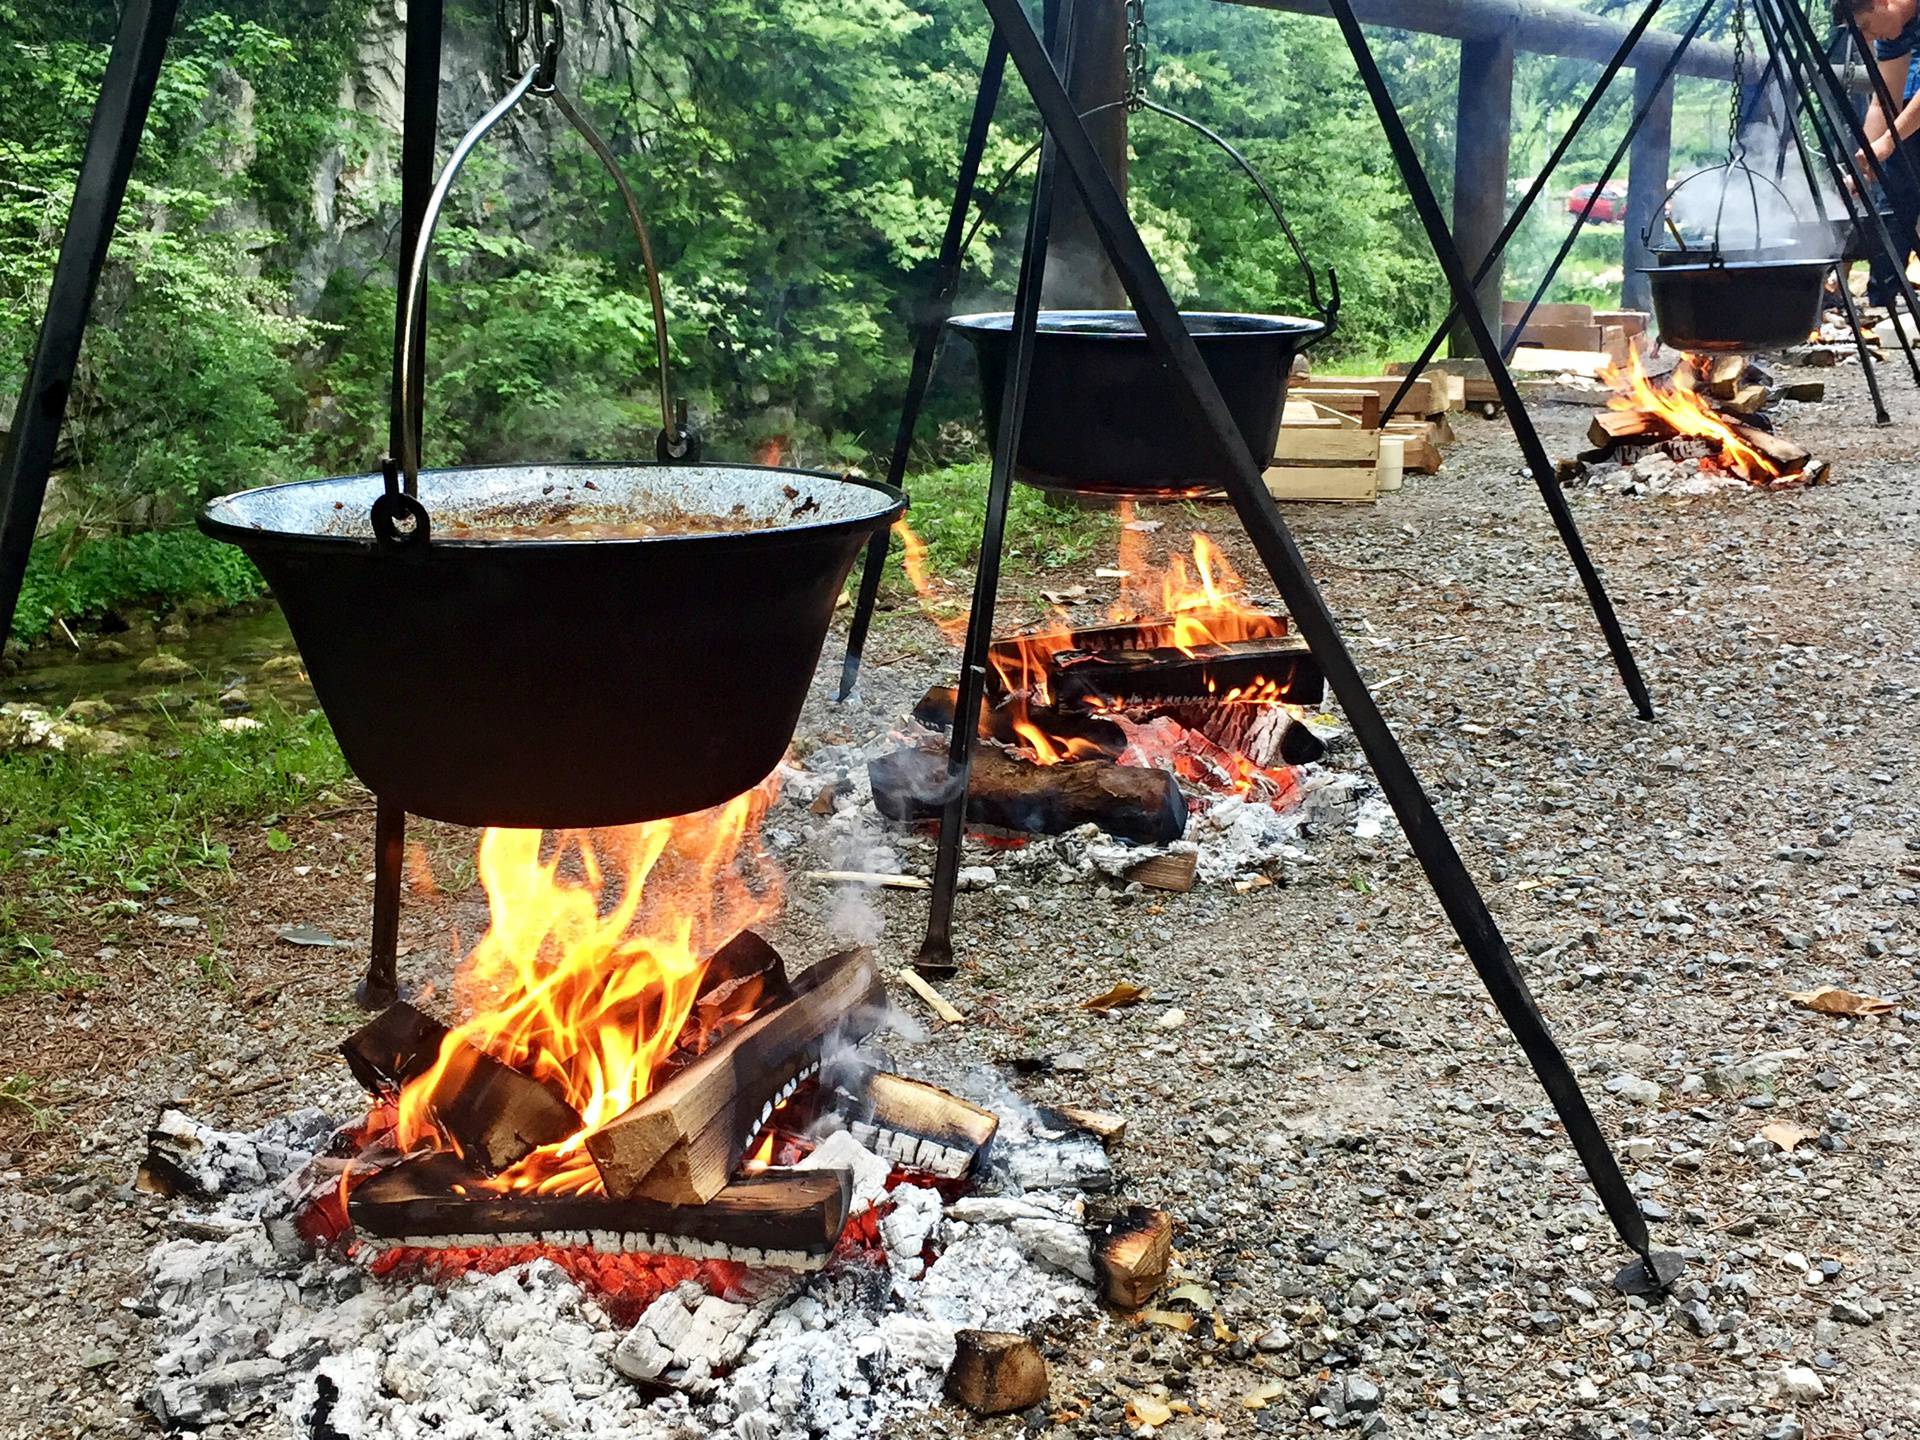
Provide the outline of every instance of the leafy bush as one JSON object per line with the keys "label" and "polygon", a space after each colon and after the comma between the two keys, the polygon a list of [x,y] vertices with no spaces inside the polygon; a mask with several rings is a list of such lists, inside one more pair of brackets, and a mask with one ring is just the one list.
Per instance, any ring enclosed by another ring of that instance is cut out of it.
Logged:
{"label": "leafy bush", "polygon": [[42,537],[33,548],[14,621],[13,634],[24,640],[42,635],[58,617],[71,623],[97,619],[143,604],[163,609],[191,599],[210,599],[230,606],[263,595],[266,586],[252,564],[237,548],[211,541],[196,531],[176,529],[84,538],[68,533]]}

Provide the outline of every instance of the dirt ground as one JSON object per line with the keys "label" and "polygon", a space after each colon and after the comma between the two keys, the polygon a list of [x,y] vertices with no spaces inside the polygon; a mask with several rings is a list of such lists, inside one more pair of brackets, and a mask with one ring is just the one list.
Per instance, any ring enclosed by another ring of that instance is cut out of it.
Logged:
{"label": "dirt ground", "polygon": [[[1800,492],[1661,501],[1575,491],[1574,505],[1652,685],[1660,718],[1636,719],[1505,426],[1468,419],[1443,471],[1370,508],[1296,507],[1289,516],[1369,679],[1507,935],[1653,1219],[1658,1244],[1686,1252],[1686,1275],[1667,1301],[1627,1301],[1608,1282],[1626,1260],[1520,1052],[1499,1024],[1400,835],[1319,834],[1272,888],[1141,895],[1016,873],[960,902],[964,972],[945,987],[969,1021],[898,1046],[904,1064],[929,1072],[1020,1062],[1019,1088],[1036,1100],[1116,1109],[1130,1119],[1119,1157],[1130,1191],[1179,1215],[1182,1270],[1212,1291],[1220,1320],[1186,1332],[1116,1317],[1062,1340],[1053,1393],[1073,1435],[1125,1434],[1130,1397],[1185,1402],[1162,1435],[1380,1433],[1433,1436],[1900,1438],[1920,1434],[1920,1068],[1912,1055],[1920,965],[1920,559],[1920,395],[1887,365],[1894,427],[1874,429],[1854,367],[1823,371],[1835,400],[1785,409],[1785,428],[1833,464],[1837,484]],[[25,1437],[139,1435],[148,1342],[136,1305],[145,1254],[174,1224],[172,1207],[130,1188],[146,1125],[164,1102],[240,1127],[301,1104],[356,1104],[334,1047],[357,1019],[350,992],[368,922],[371,809],[288,820],[292,849],[272,854],[258,829],[235,833],[232,881],[151,903],[105,951],[96,936],[59,937],[103,982],[81,993],[4,1001],[9,1070],[35,1078],[38,1115],[0,1106],[0,1435]],[[478,932],[470,833],[426,826],[404,925],[407,975],[444,985],[452,955]],[[801,728],[801,747],[875,734],[952,663],[930,626],[896,611],[879,632],[861,704],[835,708],[819,686]],[[790,954],[824,953],[838,897],[796,876],[785,923]],[[1831,1018],[1788,999],[1823,984],[1894,999],[1906,1008],[1879,1018]],[[896,967],[916,948],[924,901],[889,893],[881,954]],[[1579,449],[1586,411],[1546,406],[1539,417],[1557,454]],[[1079,1004],[1123,979],[1152,989],[1148,1003],[1103,1018]],[[1022,1423],[931,1413],[924,1433],[1002,1433]],[[289,923],[341,938],[345,949],[297,947],[275,937]],[[1223,510],[1216,531],[1250,577],[1258,568]]]}

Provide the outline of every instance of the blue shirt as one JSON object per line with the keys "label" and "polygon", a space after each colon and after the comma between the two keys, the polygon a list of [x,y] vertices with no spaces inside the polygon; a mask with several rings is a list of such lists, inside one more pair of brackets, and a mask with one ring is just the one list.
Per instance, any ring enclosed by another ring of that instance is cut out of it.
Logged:
{"label": "blue shirt", "polygon": [[[1875,43],[1875,58],[1880,61],[1895,60],[1912,57],[1920,44],[1920,14],[1911,22],[1892,40],[1880,41]],[[1904,100],[1911,101],[1920,91],[1920,65],[1909,64]]]}

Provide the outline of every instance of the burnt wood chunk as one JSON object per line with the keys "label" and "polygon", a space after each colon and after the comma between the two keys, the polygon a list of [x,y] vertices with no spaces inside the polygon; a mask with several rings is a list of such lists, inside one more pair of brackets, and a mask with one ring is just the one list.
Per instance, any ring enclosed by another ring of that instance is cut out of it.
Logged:
{"label": "burnt wood chunk", "polygon": [[489,1174],[505,1170],[535,1150],[567,1139],[582,1130],[585,1121],[557,1091],[472,1047],[461,1045],[448,1055],[434,1086],[431,1107],[439,1126],[458,1143],[460,1153]]}
{"label": "burnt wood chunk", "polygon": [[956,1355],[946,1381],[946,1396],[980,1415],[997,1415],[1028,1409],[1047,1400],[1050,1381],[1046,1360],[1032,1340],[1019,1333],[967,1329],[956,1333]]}
{"label": "burnt wood chunk", "polygon": [[1115,651],[1077,649],[1058,652],[1048,660],[1052,670],[1051,691],[1055,707],[1063,711],[1225,701],[1237,692],[1291,704],[1317,706],[1325,700],[1325,678],[1304,639],[1293,636],[1198,646],[1185,650],[1169,647]]}
{"label": "burnt wood chunk", "polygon": [[350,1035],[340,1047],[350,1071],[365,1090],[376,1096],[397,1094],[411,1081],[431,1069],[438,1058],[448,1034],[448,1027],[404,1001],[389,1007]]}
{"label": "burnt wood chunk", "polygon": [[1197,878],[1198,854],[1192,850],[1148,858],[1126,871],[1127,881],[1139,883],[1147,888],[1174,893],[1188,893],[1193,889]]}
{"label": "burnt wood chunk", "polygon": [[[1113,835],[1140,843],[1165,844],[1184,835],[1188,810],[1174,777],[1164,771],[1091,760],[1044,766],[983,746],[973,758],[966,813],[969,822],[1036,834],[1061,834],[1090,822]],[[885,817],[899,822],[938,819],[948,781],[946,756],[910,748],[875,758],[868,766],[876,806]]]}
{"label": "burnt wood chunk", "polygon": [[1171,1257],[1172,1219],[1166,1212],[1136,1205],[1096,1231],[1093,1243],[1094,1262],[1103,1300],[1117,1308],[1132,1310],[1144,1306],[1165,1281]]}
{"label": "burnt wood chunk", "polygon": [[960,1178],[972,1169],[996,1135],[1000,1120],[996,1114],[928,1083],[887,1072],[875,1072],[836,1097],[836,1108],[856,1140],[884,1158],[948,1178]]}
{"label": "burnt wood chunk", "polygon": [[703,1204],[725,1188],[775,1101],[819,1061],[822,1038],[836,1030],[865,1035],[886,998],[870,953],[856,949],[829,958],[794,980],[787,1002],[765,1010],[660,1084],[653,1092],[588,1137],[586,1143],[609,1193],[624,1199],[643,1197],[679,1204]]}
{"label": "burnt wood chunk", "polygon": [[[1035,706],[1029,718],[1055,743],[1076,741],[1091,745],[1109,758],[1116,760],[1128,745],[1124,731],[1111,720],[1079,714],[1067,714]],[[913,719],[930,728],[950,731],[957,705],[957,690],[951,686],[931,687],[912,710]],[[1016,712],[1005,706],[987,706],[982,713],[979,736],[1013,747],[1026,743],[1015,726]]]}
{"label": "burnt wood chunk", "polygon": [[792,991],[782,958],[773,946],[753,931],[742,931],[710,959],[669,1065],[677,1067],[697,1057],[734,1027],[768,1006],[783,1001]]}
{"label": "burnt wood chunk", "polygon": [[1079,1131],[1093,1136],[1109,1149],[1123,1138],[1127,1125],[1126,1118],[1115,1113],[1070,1106],[1040,1107],[1039,1113],[1044,1124],[1053,1129]]}
{"label": "burnt wood chunk", "polygon": [[640,1199],[621,1199],[602,1193],[578,1194],[496,1193],[480,1188],[478,1175],[449,1155],[424,1155],[405,1161],[356,1187],[348,1200],[349,1218],[361,1233],[391,1242],[430,1247],[528,1243],[573,1244],[612,1252],[687,1253],[690,1246],[721,1246],[736,1256],[748,1251],[818,1259],[830,1252],[843,1229],[851,1202],[851,1178],[840,1170],[772,1170],[734,1182],[699,1207],[678,1207]]}

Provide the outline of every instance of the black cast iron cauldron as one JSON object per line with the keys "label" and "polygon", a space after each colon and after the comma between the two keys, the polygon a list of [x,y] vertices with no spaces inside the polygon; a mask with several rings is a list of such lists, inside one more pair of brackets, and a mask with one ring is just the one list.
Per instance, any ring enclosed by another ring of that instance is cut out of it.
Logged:
{"label": "black cast iron cauldron", "polygon": [[[401,549],[375,540],[368,511],[384,485],[380,474],[324,479],[243,492],[210,502],[199,519],[207,534],[242,547],[265,576],[284,611],[319,700],[355,773],[380,796],[415,814],[463,824],[537,828],[616,825],[683,814],[721,803],[759,783],[779,762],[791,738],[845,579],[868,538],[903,512],[904,496],[884,484],[808,471],[712,465],[529,465],[422,471],[418,497],[435,519],[431,543]],[[766,528],[627,539],[533,540],[447,538],[465,521],[625,521],[712,513]]]}
{"label": "black cast iron cauldron", "polygon": [[1740,259],[1661,264],[1646,269],[1662,342],[1674,348],[1695,353],[1749,353],[1786,348],[1803,343],[1821,324],[1826,279],[1836,262],[1830,257],[1807,259]]}
{"label": "black cast iron cauldron", "polygon": [[[1180,410],[1173,385],[1132,310],[1112,311],[1047,311],[1040,314],[1029,395],[1017,461],[1017,478],[1043,489],[1170,500],[1219,488],[1221,478],[1201,472],[1205,448]],[[1242,435],[1258,460],[1273,455],[1293,359],[1329,329],[1321,320],[1252,314],[1194,313],[1182,316]],[[997,438],[1005,372],[1011,348],[1011,313],[956,316],[948,323],[972,343],[978,357],[988,431]]]}

